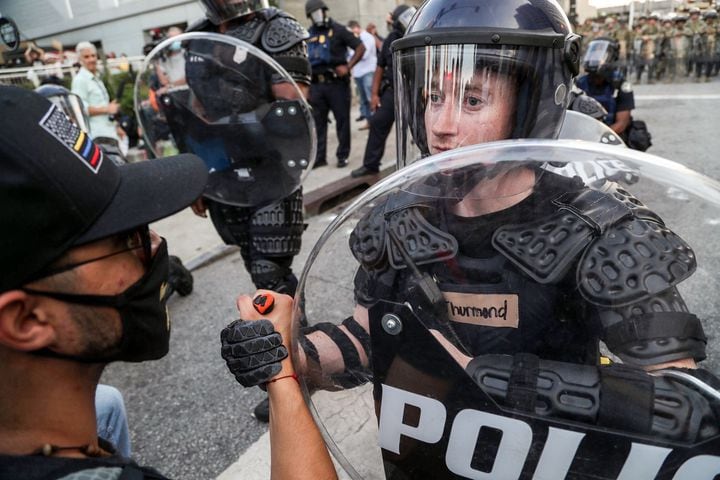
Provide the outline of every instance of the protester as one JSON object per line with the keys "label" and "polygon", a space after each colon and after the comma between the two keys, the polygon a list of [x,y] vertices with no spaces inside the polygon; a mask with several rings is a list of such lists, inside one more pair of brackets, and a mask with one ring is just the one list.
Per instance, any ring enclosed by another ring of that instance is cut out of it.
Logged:
{"label": "protester", "polygon": [[[3,380],[0,384],[0,476],[1,480],[78,478],[135,479],[164,479],[160,473],[117,454],[114,446],[96,435],[95,391],[106,364],[117,361],[138,362],[163,358],[169,349],[170,320],[163,296],[168,274],[167,243],[148,228],[148,224],[184,208],[202,193],[207,177],[205,164],[192,154],[120,166],[106,159],[102,151],[54,105],[33,92],[12,87],[0,87],[0,103],[4,113],[0,122],[0,194],[3,198],[0,219],[4,234],[0,240],[0,360],[3,367]],[[295,382],[284,380],[269,385],[274,410],[290,420],[271,426],[274,478],[335,478],[331,463]],[[279,299],[278,314],[287,314],[287,303]],[[285,361],[283,373],[287,372],[292,363]]]}
{"label": "protester", "polygon": [[353,20],[348,23],[348,26],[355,36],[361,39],[365,48],[365,52],[362,58],[353,68],[352,72],[359,98],[360,108],[360,116],[357,121],[365,120],[364,125],[359,129],[364,130],[369,128],[368,121],[372,114],[370,107],[370,103],[374,73],[377,65],[377,51],[375,47],[375,40],[373,36],[361,28],[359,23]]}
{"label": "protester", "polygon": [[86,107],[89,118],[90,135],[94,138],[107,137],[120,141],[117,131],[117,126],[112,117],[119,112],[120,106],[115,100],[111,101],[107,90],[99,74],[97,50],[91,42],[81,42],[75,47],[82,67],[73,80],[71,90],[80,97]]}

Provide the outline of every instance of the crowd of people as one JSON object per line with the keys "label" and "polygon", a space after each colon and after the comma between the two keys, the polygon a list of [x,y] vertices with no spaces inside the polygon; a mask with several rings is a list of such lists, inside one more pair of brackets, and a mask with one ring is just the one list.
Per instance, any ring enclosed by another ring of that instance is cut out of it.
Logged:
{"label": "crowd of people", "polygon": [[712,77],[717,76],[720,69],[720,25],[717,11],[713,9],[702,11],[696,7],[663,16],[656,13],[638,16],[631,28],[626,17],[609,16],[602,18],[590,18],[576,28],[576,32],[583,36],[583,44],[588,45],[593,39],[605,37],[617,41],[620,47],[619,60],[624,66],[628,78],[633,78],[637,84],[642,81],[653,83],[657,81],[670,82],[684,82],[689,77],[698,81],[707,81]]}

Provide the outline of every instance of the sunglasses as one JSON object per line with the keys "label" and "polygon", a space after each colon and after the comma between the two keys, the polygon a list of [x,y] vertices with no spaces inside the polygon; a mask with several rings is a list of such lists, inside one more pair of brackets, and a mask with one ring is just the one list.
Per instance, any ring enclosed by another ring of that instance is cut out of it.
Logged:
{"label": "sunglasses", "polygon": [[141,260],[146,268],[150,265],[152,258],[152,247],[150,231],[148,224],[116,235],[114,237],[119,245],[123,245],[120,249],[111,253],[74,263],[62,265],[45,269],[34,275],[32,281],[52,276],[69,271],[84,265],[106,259],[129,251],[142,250]]}

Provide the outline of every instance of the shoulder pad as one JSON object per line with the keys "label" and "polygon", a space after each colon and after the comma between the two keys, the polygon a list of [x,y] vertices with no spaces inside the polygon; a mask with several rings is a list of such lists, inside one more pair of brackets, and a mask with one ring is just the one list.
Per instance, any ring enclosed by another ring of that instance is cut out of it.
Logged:
{"label": "shoulder pad", "polygon": [[576,257],[587,247],[596,232],[574,212],[559,210],[552,215],[530,223],[504,226],[497,229],[492,239],[493,247],[531,278],[542,284],[554,283],[565,277]]}
{"label": "shoulder pad", "polygon": [[263,16],[258,15],[247,21],[235,22],[226,32],[226,34],[233,37],[251,44],[255,46],[266,29],[267,21]]}
{"label": "shoulder pad", "polygon": [[[414,264],[421,265],[442,261],[455,257],[458,251],[458,241],[451,235],[435,226],[422,214],[421,209],[430,207],[429,205],[418,203],[410,206],[406,199],[398,203],[407,204],[404,208],[397,208],[398,201],[390,201],[392,198],[375,207],[357,224],[350,237],[350,247],[356,259],[367,268],[374,268],[388,261],[393,268],[398,269],[407,268],[406,257],[410,258]],[[396,206],[390,210],[391,205]]]}
{"label": "shoulder pad", "polygon": [[384,204],[374,208],[359,221],[349,237],[349,244],[352,254],[361,264],[367,268],[372,268],[380,265],[386,256],[386,223],[384,217]]}
{"label": "shoulder pad", "polygon": [[281,11],[280,13],[271,18],[263,33],[261,41],[263,49],[270,53],[277,53],[288,49],[308,38],[309,38],[309,33],[295,18]]}
{"label": "shoulder pad", "polygon": [[659,218],[634,197],[614,183],[607,182],[601,190],[594,190],[586,187],[567,192],[553,199],[551,203],[559,209],[547,217],[525,224],[507,225],[497,229],[492,239],[493,247],[515,264],[521,270],[536,281],[542,284],[554,283],[564,278],[577,259],[595,239],[623,220],[635,216],[661,222]]}
{"label": "shoulder pad", "polygon": [[620,307],[652,297],[673,287],[689,277],[696,269],[696,257],[690,246],[680,237],[669,229],[661,222],[635,217],[626,220],[608,230],[593,242],[585,252],[578,266],[577,281],[581,295],[590,303],[605,307]]}

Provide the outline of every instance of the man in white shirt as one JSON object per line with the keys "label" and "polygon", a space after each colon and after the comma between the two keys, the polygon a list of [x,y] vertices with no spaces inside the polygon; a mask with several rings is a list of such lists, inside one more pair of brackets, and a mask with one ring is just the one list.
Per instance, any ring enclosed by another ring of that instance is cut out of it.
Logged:
{"label": "man in white shirt", "polygon": [[[365,53],[360,61],[356,64],[352,70],[352,74],[358,90],[360,99],[360,107],[361,119],[369,119],[372,113],[370,109],[370,103],[373,78],[377,63],[377,50],[375,46],[375,38],[369,33],[361,28],[358,22],[353,20],[348,23],[350,30],[362,41],[365,46]],[[370,128],[367,120],[361,128],[362,129]]]}
{"label": "man in white shirt", "polygon": [[110,117],[119,112],[119,104],[115,101],[111,101],[108,92],[99,75],[97,67],[97,51],[95,46],[89,42],[81,42],[75,47],[82,67],[73,80],[71,90],[81,98],[89,116],[89,122],[90,134],[92,138],[107,137],[119,141],[116,124]]}

